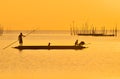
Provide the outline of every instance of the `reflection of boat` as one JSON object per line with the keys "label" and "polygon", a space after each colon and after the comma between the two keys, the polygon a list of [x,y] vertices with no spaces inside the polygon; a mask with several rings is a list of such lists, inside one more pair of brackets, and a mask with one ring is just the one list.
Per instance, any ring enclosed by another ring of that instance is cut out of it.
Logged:
{"label": "reflection of boat", "polygon": [[87,48],[83,46],[15,46],[17,47],[12,47],[20,50],[28,49],[32,49],[30,50],[37,49],[71,49],[80,50],[84,48]]}

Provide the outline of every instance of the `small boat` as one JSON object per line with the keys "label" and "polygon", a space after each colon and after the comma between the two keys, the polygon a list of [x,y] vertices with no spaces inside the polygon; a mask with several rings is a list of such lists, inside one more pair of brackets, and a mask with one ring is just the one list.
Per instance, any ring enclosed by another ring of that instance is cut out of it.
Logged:
{"label": "small boat", "polygon": [[20,50],[31,49],[31,50],[36,49],[49,49],[47,50],[54,49],[71,49],[80,50],[85,48],[87,47],[81,46],[15,46],[17,47],[12,47]]}

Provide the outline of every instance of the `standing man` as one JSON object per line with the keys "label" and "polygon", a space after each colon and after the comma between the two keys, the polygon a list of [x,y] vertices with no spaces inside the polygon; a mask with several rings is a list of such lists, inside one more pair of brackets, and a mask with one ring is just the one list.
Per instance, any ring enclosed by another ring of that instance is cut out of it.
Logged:
{"label": "standing man", "polygon": [[22,37],[25,37],[21,32],[19,36],[18,37],[19,43],[22,47],[23,42]]}

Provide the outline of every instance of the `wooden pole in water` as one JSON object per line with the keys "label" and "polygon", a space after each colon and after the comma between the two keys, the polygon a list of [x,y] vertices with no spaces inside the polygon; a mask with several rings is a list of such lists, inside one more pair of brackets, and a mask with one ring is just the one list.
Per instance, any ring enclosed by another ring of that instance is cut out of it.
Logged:
{"label": "wooden pole in water", "polygon": [[72,36],[73,34],[73,30],[71,26],[71,23],[70,26],[70,32]]}
{"label": "wooden pole in water", "polygon": [[117,36],[117,25],[116,23],[115,32],[115,36]]}

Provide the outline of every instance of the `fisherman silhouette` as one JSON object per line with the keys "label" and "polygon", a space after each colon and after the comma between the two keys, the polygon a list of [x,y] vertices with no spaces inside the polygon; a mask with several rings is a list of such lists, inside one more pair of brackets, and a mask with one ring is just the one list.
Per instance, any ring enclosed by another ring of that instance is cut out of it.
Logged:
{"label": "fisherman silhouette", "polygon": [[18,35],[19,44],[22,45],[23,43],[22,37],[25,37],[21,32],[19,36]]}
{"label": "fisherman silhouette", "polygon": [[78,44],[78,40],[75,41],[75,46],[79,45]]}
{"label": "fisherman silhouette", "polygon": [[83,46],[85,43],[86,42],[82,41],[79,43],[79,46]]}
{"label": "fisherman silhouette", "polygon": [[51,43],[49,41],[48,45],[49,47]]}

